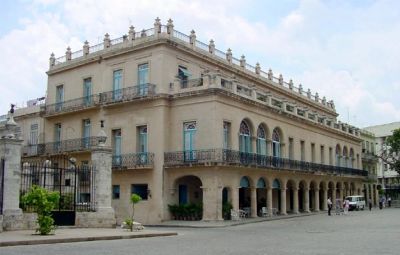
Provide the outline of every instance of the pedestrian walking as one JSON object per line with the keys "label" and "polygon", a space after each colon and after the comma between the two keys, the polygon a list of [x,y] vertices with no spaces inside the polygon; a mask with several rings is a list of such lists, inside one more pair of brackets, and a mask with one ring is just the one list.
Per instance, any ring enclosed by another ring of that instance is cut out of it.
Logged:
{"label": "pedestrian walking", "polygon": [[389,196],[387,200],[388,204],[388,207],[391,207],[391,197]]}
{"label": "pedestrian walking", "polygon": [[344,201],[344,205],[343,203],[344,207],[344,215],[347,215],[349,210],[350,202],[347,197]]}
{"label": "pedestrian walking", "polygon": [[382,210],[384,202],[384,198],[382,195],[381,198],[379,200],[379,209]]}
{"label": "pedestrian walking", "polygon": [[328,209],[328,216],[331,216],[332,202],[330,196],[327,201]]}
{"label": "pedestrian walking", "polygon": [[372,200],[370,197],[368,200],[369,211],[371,211],[372,207]]}

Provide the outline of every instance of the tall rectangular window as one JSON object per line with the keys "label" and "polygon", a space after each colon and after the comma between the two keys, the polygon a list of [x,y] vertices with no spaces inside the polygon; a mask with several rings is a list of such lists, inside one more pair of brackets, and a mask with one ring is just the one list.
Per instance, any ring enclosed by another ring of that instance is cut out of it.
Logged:
{"label": "tall rectangular window", "polygon": [[88,148],[90,145],[90,138],[91,124],[90,119],[85,119],[84,121],[83,119],[82,132],[82,143],[84,148]]}
{"label": "tall rectangular window", "polygon": [[62,85],[60,85],[56,87],[56,111],[61,111],[62,109],[64,98],[64,86]]}
{"label": "tall rectangular window", "polygon": [[148,159],[148,154],[147,156],[148,148],[148,131],[147,126],[141,126],[137,128],[138,134],[138,147],[137,151],[139,152],[139,164],[146,164]]}
{"label": "tall rectangular window", "polygon": [[114,100],[118,100],[122,99],[122,71],[121,69],[119,70],[115,70],[113,73],[113,98]]}
{"label": "tall rectangular window", "polygon": [[143,200],[147,200],[148,198],[148,184],[132,184],[131,187],[131,194],[135,194],[139,195],[142,199]]}
{"label": "tall rectangular window", "polygon": [[120,165],[122,161],[121,156],[122,138],[122,134],[121,129],[117,129],[112,131],[113,139],[112,139],[113,157],[113,164],[116,165]]}
{"label": "tall rectangular window", "polygon": [[301,161],[305,161],[305,141],[300,141],[301,150],[300,151],[301,155],[300,156]]}
{"label": "tall rectangular window", "polygon": [[196,122],[187,122],[183,124],[184,134],[183,133],[184,143],[183,145],[184,149],[184,157],[186,161],[189,161],[197,159],[196,158],[195,146],[196,142],[196,130],[197,132],[196,126]]}
{"label": "tall rectangular window", "polygon": [[329,147],[329,165],[333,165],[333,148],[331,147]]}
{"label": "tall rectangular window", "polygon": [[62,128],[61,123],[57,123],[58,124],[55,124],[54,141],[54,150],[59,151],[61,148],[61,130]]}
{"label": "tall rectangular window", "polygon": [[320,148],[320,154],[321,160],[321,164],[325,164],[325,150],[323,145],[321,145]]}
{"label": "tall rectangular window", "polygon": [[91,101],[92,89],[92,80],[91,78],[87,78],[83,80],[83,97],[84,103],[86,106],[90,105],[92,100]]}
{"label": "tall rectangular window", "polygon": [[311,162],[313,163],[317,162],[315,160],[315,144],[313,143],[311,143]]}
{"label": "tall rectangular window", "polygon": [[293,138],[289,138],[289,159],[292,159],[290,160],[294,159],[294,143]]}
{"label": "tall rectangular window", "polygon": [[38,124],[32,124],[30,127],[30,134],[29,141],[30,155],[36,155],[37,151],[38,137]]}
{"label": "tall rectangular window", "polygon": [[181,88],[187,88],[188,86],[188,79],[190,75],[190,74],[187,69],[187,68],[183,66],[179,66],[178,69],[178,77],[180,80],[181,84]]}
{"label": "tall rectangular window", "polygon": [[138,67],[138,94],[141,95],[147,95],[148,90],[149,76],[149,64],[147,63],[143,63],[145,64],[140,64]]}
{"label": "tall rectangular window", "polygon": [[231,124],[228,122],[224,121],[223,124],[223,149],[230,149],[231,145],[230,139],[231,135]]}
{"label": "tall rectangular window", "polygon": [[112,188],[112,199],[120,199],[120,185],[113,185]]}

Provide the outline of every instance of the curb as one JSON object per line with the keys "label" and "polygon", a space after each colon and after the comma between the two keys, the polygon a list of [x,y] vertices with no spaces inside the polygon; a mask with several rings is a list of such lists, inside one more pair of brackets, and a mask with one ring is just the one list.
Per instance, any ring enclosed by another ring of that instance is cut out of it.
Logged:
{"label": "curb", "polygon": [[69,238],[50,239],[36,240],[28,240],[14,241],[10,241],[0,242],[0,247],[12,246],[25,245],[48,244],[63,243],[82,242],[89,241],[114,240],[123,239],[146,238],[152,237],[175,236],[178,234],[175,232],[167,232],[165,233],[160,233],[138,234],[126,235],[104,236],[100,236]]}

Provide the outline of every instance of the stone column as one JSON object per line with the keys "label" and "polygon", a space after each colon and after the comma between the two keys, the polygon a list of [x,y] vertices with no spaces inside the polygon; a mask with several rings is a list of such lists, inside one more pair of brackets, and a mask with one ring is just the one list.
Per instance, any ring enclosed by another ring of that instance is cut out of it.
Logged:
{"label": "stone column", "polygon": [[76,218],[76,225],[80,227],[114,227],[116,223],[114,210],[111,205],[112,183],[112,152],[111,148],[105,146],[102,144],[92,150],[91,160],[95,173],[94,183],[95,201],[95,212],[87,212],[77,213]]}
{"label": "stone column", "polygon": [[298,214],[299,212],[299,207],[298,192],[298,188],[293,188],[293,197],[294,201],[293,206],[293,213]]}
{"label": "stone column", "polygon": [[282,187],[281,190],[281,215],[287,215],[286,208],[286,187]]}
{"label": "stone column", "polygon": [[[332,194],[332,198],[333,208],[335,208],[336,204],[336,189],[337,188],[333,188]],[[336,187],[336,185],[334,186]]]}
{"label": "stone column", "polygon": [[309,190],[310,189],[306,188],[304,190],[304,211],[308,213],[310,212],[309,203]]}
{"label": "stone column", "polygon": [[239,210],[239,188],[241,187],[233,187],[232,190],[232,205],[234,210]]}
{"label": "stone column", "polygon": [[314,192],[315,197],[314,208],[314,212],[319,212],[319,189],[315,189]]}
{"label": "stone column", "polygon": [[328,210],[327,202],[328,192],[326,188],[323,192],[323,210],[326,211]]}
{"label": "stone column", "polygon": [[203,220],[207,221],[208,220],[223,220],[222,215],[222,187],[214,187],[213,183],[208,183],[209,187],[202,187],[203,193]]}
{"label": "stone column", "polygon": [[268,187],[267,190],[267,206],[269,215],[272,216],[273,214],[273,209],[272,211],[273,206],[272,199],[272,188]]}
{"label": "stone column", "polygon": [[14,122],[13,115],[14,110],[12,105],[12,108],[9,114],[10,118],[4,126],[0,126],[0,160],[4,159],[3,178],[3,224],[0,228],[0,230],[17,230],[24,229],[23,213],[19,206],[21,175],[21,147],[23,141],[16,138],[15,135],[15,130],[18,125]]}
{"label": "stone column", "polygon": [[341,202],[343,203],[343,198],[344,194],[343,196],[344,191],[342,187],[339,191],[339,194]]}
{"label": "stone column", "polygon": [[257,189],[256,187],[252,187],[251,190],[251,217],[258,217],[257,212]]}

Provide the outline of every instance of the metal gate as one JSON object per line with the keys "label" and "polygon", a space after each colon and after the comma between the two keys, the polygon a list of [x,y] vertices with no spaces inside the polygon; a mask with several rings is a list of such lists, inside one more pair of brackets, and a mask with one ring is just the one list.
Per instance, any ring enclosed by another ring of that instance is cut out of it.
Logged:
{"label": "metal gate", "polygon": [[4,175],[5,161],[2,157],[2,159],[0,159],[0,215],[4,214],[3,213],[3,209],[4,193]]}
{"label": "metal gate", "polygon": [[[75,216],[77,211],[95,211],[94,182],[94,172],[92,167],[86,164],[77,165],[75,162],[63,157],[55,157],[47,159],[22,161],[21,182],[21,187],[20,192],[21,196],[27,193],[33,185],[39,186],[51,191],[59,193],[60,199],[58,204],[52,213],[55,220],[55,224],[60,226],[75,225]],[[21,208],[25,211],[29,212],[33,209],[21,203]]]}

